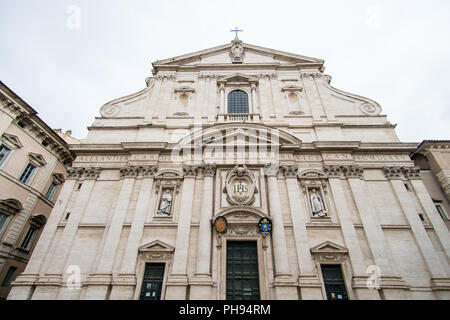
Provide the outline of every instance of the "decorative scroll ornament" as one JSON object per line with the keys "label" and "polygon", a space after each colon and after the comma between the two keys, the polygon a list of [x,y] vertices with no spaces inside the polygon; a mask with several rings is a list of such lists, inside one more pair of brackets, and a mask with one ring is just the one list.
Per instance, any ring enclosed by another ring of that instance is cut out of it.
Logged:
{"label": "decorative scroll ornament", "polygon": [[245,165],[240,166],[236,165],[227,175],[226,180],[226,184],[225,188],[227,193],[227,199],[229,203],[236,205],[249,205],[254,202],[255,198],[254,194],[257,192],[255,185],[255,179],[253,174],[249,171]]}
{"label": "decorative scroll ornament", "polygon": [[116,116],[120,111],[120,107],[116,105],[104,105],[100,110],[100,112],[101,116],[107,118]]}
{"label": "decorative scroll ornament", "polygon": [[221,216],[217,218],[214,223],[216,231],[221,234],[226,232],[227,228],[227,220],[222,216]]}
{"label": "decorative scroll ornament", "polygon": [[259,230],[260,232],[264,234],[268,234],[271,232],[272,228],[272,224],[271,220],[265,217],[263,218],[261,218],[258,224]]}
{"label": "decorative scroll ornament", "polygon": [[369,115],[377,115],[381,112],[381,108],[379,106],[372,104],[367,103],[363,103],[360,107],[360,109],[364,114]]}

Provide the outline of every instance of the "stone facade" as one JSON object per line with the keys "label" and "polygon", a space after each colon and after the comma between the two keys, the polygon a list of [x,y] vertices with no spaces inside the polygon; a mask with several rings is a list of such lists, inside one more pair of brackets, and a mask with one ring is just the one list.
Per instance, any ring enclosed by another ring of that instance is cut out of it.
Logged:
{"label": "stone facade", "polygon": [[[5,85],[0,82],[0,299],[6,299],[11,287],[9,284],[24,270],[44,226],[49,216],[64,182],[66,174],[66,168],[71,165],[73,157],[64,138],[50,128],[37,116],[37,112],[32,108]],[[77,142],[74,138],[71,142]]]}
{"label": "stone facade", "polygon": [[[164,263],[161,299],[227,299],[227,248],[231,241],[250,241],[256,243],[259,299],[328,299],[323,270],[328,266],[340,266],[348,299],[450,299],[450,235],[409,155],[417,145],[401,142],[376,101],[339,90],[330,85],[331,77],[323,73],[325,61],[248,44],[235,39],[231,43],[153,63],[153,76],[146,79],[147,88],[134,94],[114,100],[104,105],[82,144],[70,146],[76,158],[37,247],[25,271],[15,281],[8,299],[140,299],[147,263]],[[261,233],[260,221],[271,221],[271,231]],[[230,113],[228,108],[237,102],[241,112]],[[240,100],[236,102],[230,93],[237,91]]]}

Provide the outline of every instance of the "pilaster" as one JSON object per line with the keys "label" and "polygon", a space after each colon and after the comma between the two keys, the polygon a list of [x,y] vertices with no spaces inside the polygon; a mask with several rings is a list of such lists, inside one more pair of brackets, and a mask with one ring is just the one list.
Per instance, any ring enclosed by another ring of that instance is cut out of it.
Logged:
{"label": "pilaster", "polygon": [[186,299],[188,282],[187,273],[187,265],[192,212],[193,204],[195,180],[198,170],[198,166],[183,166],[184,179],[181,198],[180,212],[178,222],[175,251],[174,254],[171,274],[169,276],[166,286],[166,299]]}
{"label": "pilaster", "polygon": [[306,226],[307,219],[306,215],[308,211],[307,209],[299,187],[297,178],[298,170],[297,166],[281,166],[281,169],[286,179],[293,229],[297,253],[297,260],[300,272],[298,281],[300,286],[301,298],[307,300],[317,299],[319,300],[323,299],[321,285],[320,281],[314,269],[314,262],[311,255]]}
{"label": "pilaster", "polygon": [[348,250],[349,259],[353,270],[352,281],[352,285],[356,296],[360,299],[380,299],[378,292],[375,290],[368,288],[365,282],[367,280],[368,276],[366,272],[368,266],[365,260],[355,227],[350,212],[345,195],[341,180],[344,178],[344,169],[340,166],[325,166],[323,171],[328,175],[328,179],[333,196],[345,243]]}

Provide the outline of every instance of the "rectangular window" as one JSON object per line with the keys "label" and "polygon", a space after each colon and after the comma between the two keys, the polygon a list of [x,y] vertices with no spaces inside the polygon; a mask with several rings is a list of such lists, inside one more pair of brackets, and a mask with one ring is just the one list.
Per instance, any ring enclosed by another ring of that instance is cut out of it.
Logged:
{"label": "rectangular window", "polygon": [[444,221],[447,221],[448,219],[441,205],[439,204],[437,204],[435,205],[437,210],[441,217]]}
{"label": "rectangular window", "polygon": [[22,242],[21,247],[21,248],[26,249],[28,249],[32,242],[34,234],[35,234],[36,230],[35,228],[30,227],[25,236],[25,237]]}
{"label": "rectangular window", "polygon": [[52,199],[57,187],[57,184],[53,182],[52,182],[45,196],[48,200],[51,200]]}
{"label": "rectangular window", "polygon": [[329,300],[348,300],[348,297],[346,288],[340,265],[330,265],[324,264],[326,265],[321,265],[321,268],[324,281],[327,298]]}
{"label": "rectangular window", "polygon": [[27,183],[28,183],[32,175],[36,168],[36,166],[31,163],[29,163],[22,174],[20,178],[20,181],[26,184]]}
{"label": "rectangular window", "polygon": [[11,149],[7,147],[3,144],[0,147],[0,165],[1,165],[8,155],[10,153]]}
{"label": "rectangular window", "polygon": [[8,287],[14,279],[15,273],[17,269],[16,267],[10,267],[1,285],[3,287]]}
{"label": "rectangular window", "polygon": [[160,300],[161,298],[162,287],[164,275],[165,265],[164,263],[147,263],[145,267],[144,277],[142,285],[140,300]]}
{"label": "rectangular window", "polygon": [[0,232],[1,232],[6,224],[7,218],[8,220],[8,215],[4,214],[5,213],[0,213]]}

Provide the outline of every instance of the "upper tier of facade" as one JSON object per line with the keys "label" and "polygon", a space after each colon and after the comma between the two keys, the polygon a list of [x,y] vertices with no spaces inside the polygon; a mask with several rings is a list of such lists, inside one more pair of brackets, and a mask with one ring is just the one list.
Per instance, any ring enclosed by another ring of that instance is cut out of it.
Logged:
{"label": "upper tier of facade", "polygon": [[237,39],[227,44],[180,56],[153,62],[153,76],[146,79],[147,87],[139,92],[107,102],[100,110],[100,115],[90,127],[85,144],[115,144],[125,142],[162,142],[175,144],[196,130],[231,122],[245,122],[283,130],[307,144],[323,141],[347,141],[365,143],[398,143],[399,140],[392,125],[381,112],[381,106],[373,100],[336,89],[330,85],[331,77],[323,73],[325,61],[318,59],[247,44]]}

